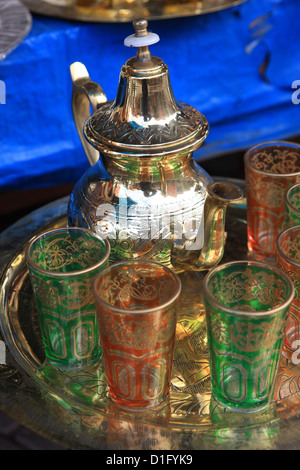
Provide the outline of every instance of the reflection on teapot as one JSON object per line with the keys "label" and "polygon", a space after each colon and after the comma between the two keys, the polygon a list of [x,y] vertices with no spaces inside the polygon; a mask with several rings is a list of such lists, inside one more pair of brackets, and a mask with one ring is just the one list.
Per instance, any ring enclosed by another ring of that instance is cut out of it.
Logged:
{"label": "reflection on teapot", "polygon": [[[213,182],[210,176],[193,160],[193,151],[199,147],[208,135],[208,123],[205,117],[191,106],[175,100],[170,83],[168,68],[162,60],[150,54],[149,47],[159,41],[159,36],[147,31],[147,21],[142,19],[134,22],[135,33],[125,39],[125,46],[137,47],[137,55],[127,61],[122,68],[116,97],[114,101],[107,101],[101,86],[91,81],[84,65],[77,62],[71,65],[71,74],[73,82],[73,113],[77,129],[91,166],[75,186],[70,198],[68,210],[68,224],[87,227],[104,237],[108,237],[111,245],[111,262],[141,257],[164,264],[178,271],[189,270],[204,270],[218,263],[223,255],[225,239],[224,229],[226,208],[229,203],[241,199],[243,194],[239,187],[226,182]],[[90,104],[94,112],[90,117]]]}

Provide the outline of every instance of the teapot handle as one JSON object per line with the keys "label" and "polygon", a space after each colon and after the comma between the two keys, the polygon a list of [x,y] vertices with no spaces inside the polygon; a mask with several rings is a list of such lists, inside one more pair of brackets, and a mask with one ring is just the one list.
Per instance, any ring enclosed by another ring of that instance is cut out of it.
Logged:
{"label": "teapot handle", "polygon": [[75,62],[70,67],[70,71],[73,84],[72,101],[72,107],[75,124],[82,144],[87,156],[90,165],[94,165],[99,159],[99,152],[87,142],[83,134],[83,128],[84,124],[90,115],[90,105],[92,108],[93,112],[97,110],[101,104],[105,103],[107,100],[105,93],[100,85],[90,80],[88,72],[83,63]]}
{"label": "teapot handle", "polygon": [[185,239],[175,240],[172,247],[172,264],[175,269],[198,271],[207,270],[219,263],[223,257],[225,244],[227,235],[225,231],[225,217],[228,204],[234,204],[243,199],[243,192],[240,187],[235,184],[226,181],[210,182],[207,187],[207,194],[205,202],[203,215],[199,229],[194,240],[190,241]]}

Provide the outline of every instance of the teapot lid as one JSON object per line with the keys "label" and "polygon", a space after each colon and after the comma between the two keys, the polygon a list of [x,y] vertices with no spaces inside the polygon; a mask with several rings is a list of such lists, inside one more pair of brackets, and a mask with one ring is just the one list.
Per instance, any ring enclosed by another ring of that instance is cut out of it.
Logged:
{"label": "teapot lid", "polygon": [[127,61],[121,70],[116,99],[100,105],[96,112],[89,117],[84,126],[84,133],[87,140],[100,152],[116,158],[123,155],[141,157],[175,155],[179,153],[188,153],[199,147],[207,136],[209,129],[207,120],[204,116],[191,106],[175,100],[170,82],[168,67],[161,59],[150,54],[149,47],[160,40],[158,35],[147,31],[148,22],[143,18],[132,22],[136,32],[125,39],[124,44],[129,47],[137,47],[137,55]]}

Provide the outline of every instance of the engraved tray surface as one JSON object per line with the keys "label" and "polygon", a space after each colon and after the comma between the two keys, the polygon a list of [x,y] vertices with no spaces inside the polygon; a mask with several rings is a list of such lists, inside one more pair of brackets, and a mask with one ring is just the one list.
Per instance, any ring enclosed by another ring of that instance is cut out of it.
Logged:
{"label": "engraved tray surface", "polygon": [[[210,380],[202,290],[203,273],[187,273],[180,275],[183,285],[179,311],[170,398],[153,411],[128,412],[113,406],[107,396],[105,377],[102,364],[86,371],[68,373],[59,371],[48,364],[45,359],[29,277],[24,257],[24,247],[33,234],[48,228],[66,225],[67,197],[34,212],[0,235],[0,271],[2,275],[0,287],[0,315],[2,336],[8,347],[6,364],[0,366],[0,407],[14,418],[48,438],[74,449],[146,449],[150,450],[207,449],[263,449],[300,448],[300,396],[299,391],[300,367],[289,363],[283,358],[278,376],[274,402],[263,411],[249,414],[229,412],[216,403],[211,396]],[[247,258],[246,237],[246,207],[242,205],[233,205],[228,208],[226,223],[227,241],[223,262]],[[244,189],[244,183],[239,181],[240,186]]]}
{"label": "engraved tray surface", "polygon": [[237,5],[244,2],[246,0],[204,0],[200,1],[190,0],[151,0],[147,2],[143,0],[118,0],[86,1],[86,5],[90,4],[90,6],[84,6],[84,1],[75,1],[75,6],[63,6],[63,0],[60,5],[52,0],[22,0],[25,5],[34,13],[74,20],[91,22],[130,22],[139,17],[150,19],[164,19],[199,15],[217,11]]}

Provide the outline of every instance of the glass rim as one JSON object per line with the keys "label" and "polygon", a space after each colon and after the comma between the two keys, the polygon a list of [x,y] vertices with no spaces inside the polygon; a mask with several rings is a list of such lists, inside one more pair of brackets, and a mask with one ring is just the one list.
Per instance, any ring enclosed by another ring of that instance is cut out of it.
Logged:
{"label": "glass rim", "polygon": [[[25,251],[26,260],[30,266],[39,272],[46,275],[53,277],[65,277],[76,276],[88,273],[96,269],[105,263],[109,258],[111,249],[110,244],[107,239],[104,239],[97,234],[86,228],[76,227],[59,227],[61,228],[47,230],[32,237],[27,244]],[[75,270],[67,272],[58,272],[51,270],[47,270],[39,266],[34,262],[32,260],[30,256],[30,249],[38,240],[43,238],[53,233],[62,232],[66,232],[71,231],[77,232],[81,231],[92,237],[96,238],[100,241],[105,244],[105,253],[101,260],[89,267],[81,270]]]}
{"label": "glass rim", "polygon": [[282,257],[286,262],[298,268],[300,268],[300,262],[293,260],[287,255],[284,253],[280,245],[280,243],[283,237],[290,233],[290,232],[298,230],[300,234],[300,225],[295,225],[291,227],[290,227],[283,231],[277,236],[276,241],[276,247],[278,255]]}
{"label": "glass rim", "polygon": [[[208,298],[211,303],[215,304],[218,308],[227,313],[234,314],[238,316],[253,317],[253,318],[273,315],[284,308],[288,306],[292,301],[294,297],[295,291],[292,281],[289,278],[282,270],[273,265],[257,261],[247,260],[242,260],[238,261],[234,261],[225,263],[214,268],[209,271],[205,277],[203,282],[204,290],[204,295]],[[275,307],[265,311],[261,310],[258,310],[254,312],[248,311],[238,310],[234,308],[225,306],[213,297],[208,288],[208,283],[212,276],[217,272],[227,268],[233,265],[262,267],[269,270],[270,272],[274,271],[284,279],[290,288],[290,292],[287,300],[286,300],[281,304]]]}
{"label": "glass rim", "polygon": [[[102,271],[96,275],[95,279],[94,279],[92,288],[96,301],[103,306],[115,312],[123,314],[144,314],[151,313],[158,310],[165,308],[175,302],[181,293],[182,284],[180,279],[178,275],[171,269],[159,263],[141,259],[137,260],[122,261],[114,264],[107,267]],[[96,285],[100,278],[106,274],[113,269],[123,267],[121,266],[139,265],[144,264],[150,267],[155,267],[161,270],[162,269],[169,273],[175,281],[176,292],[169,300],[160,305],[155,307],[147,308],[136,310],[132,310],[119,308],[112,305],[108,302],[101,298],[97,292]]]}
{"label": "glass rim", "polygon": [[248,166],[254,172],[261,175],[278,178],[283,177],[291,177],[299,175],[300,177],[300,170],[292,173],[275,173],[269,172],[262,170],[260,170],[252,166],[250,160],[250,155],[258,149],[261,148],[266,148],[271,146],[284,147],[288,147],[295,148],[299,149],[300,154],[300,144],[286,141],[282,141],[269,141],[258,144],[248,149],[244,156],[245,166]]}
{"label": "glass rim", "polygon": [[286,192],[284,198],[286,203],[288,207],[292,209],[292,211],[296,213],[296,214],[300,216],[300,209],[295,208],[291,203],[289,199],[289,197],[292,191],[299,187],[299,191],[300,189],[300,181],[289,188]]}

